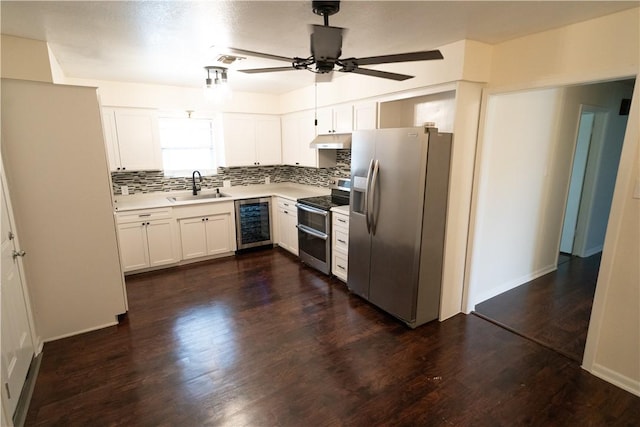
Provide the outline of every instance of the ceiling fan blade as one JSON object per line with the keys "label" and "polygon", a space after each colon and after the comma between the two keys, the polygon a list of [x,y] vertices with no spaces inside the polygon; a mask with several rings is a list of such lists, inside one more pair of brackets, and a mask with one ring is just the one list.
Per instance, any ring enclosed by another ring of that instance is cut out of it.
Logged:
{"label": "ceiling fan blade", "polygon": [[338,59],[341,55],[342,39],[342,35],[345,30],[343,28],[319,25],[312,25],[311,42],[311,53],[317,61],[322,61],[326,59]]}
{"label": "ceiling fan blade", "polygon": [[257,57],[261,58],[268,59],[283,61],[292,63],[295,59],[286,57],[264,53],[234,48],[227,48],[230,52],[244,55]]}
{"label": "ceiling fan blade", "polygon": [[364,65],[368,65],[388,63],[405,62],[429,60],[443,59],[443,56],[439,50],[432,50],[430,51],[425,51],[388,55],[360,58],[356,58],[355,61],[359,66]]}
{"label": "ceiling fan blade", "polygon": [[327,73],[316,73],[316,80],[315,78],[316,83],[324,83],[331,82],[332,78],[333,72],[329,72]]}
{"label": "ceiling fan blade", "polygon": [[281,67],[261,68],[253,69],[237,70],[237,71],[250,74],[259,73],[273,72],[286,71],[294,70],[296,69],[291,66],[287,66],[289,67]]}
{"label": "ceiling fan blade", "polygon": [[[389,79],[398,81],[402,81],[415,77],[408,75],[402,74],[376,70],[366,69],[361,68],[357,68],[351,71],[344,71],[347,72],[352,72],[358,74]],[[341,69],[337,71],[342,71]]]}

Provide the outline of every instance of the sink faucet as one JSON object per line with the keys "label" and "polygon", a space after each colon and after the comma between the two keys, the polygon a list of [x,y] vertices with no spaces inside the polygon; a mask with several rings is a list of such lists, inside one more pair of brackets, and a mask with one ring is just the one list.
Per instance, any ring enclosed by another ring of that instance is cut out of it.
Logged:
{"label": "sink faucet", "polygon": [[198,170],[194,170],[192,174],[192,193],[194,196],[198,194],[198,190],[200,190],[196,185],[196,178],[195,180],[196,173],[199,177],[199,181],[202,182],[202,177],[199,171]]}

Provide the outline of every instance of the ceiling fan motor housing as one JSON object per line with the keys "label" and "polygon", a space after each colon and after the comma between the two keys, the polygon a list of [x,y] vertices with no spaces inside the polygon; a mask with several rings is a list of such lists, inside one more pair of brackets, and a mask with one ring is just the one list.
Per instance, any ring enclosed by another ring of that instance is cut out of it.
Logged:
{"label": "ceiling fan motor housing", "polygon": [[312,3],[312,7],[313,13],[322,16],[329,16],[334,14],[338,12],[340,8],[340,1],[331,1],[314,0]]}

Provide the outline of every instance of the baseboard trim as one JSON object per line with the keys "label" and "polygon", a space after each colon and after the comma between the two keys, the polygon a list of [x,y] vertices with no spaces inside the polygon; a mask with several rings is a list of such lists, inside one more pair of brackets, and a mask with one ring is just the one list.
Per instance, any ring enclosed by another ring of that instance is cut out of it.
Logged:
{"label": "baseboard trim", "polygon": [[42,359],[42,353],[40,353],[35,357],[33,358],[29,368],[17,406],[13,416],[13,420],[14,427],[23,427],[25,423],[30,403],[35,387],[36,382]]}
{"label": "baseboard trim", "polygon": [[109,327],[113,326],[118,325],[118,321],[113,321],[115,322],[110,322],[105,324],[99,325],[89,328],[69,333],[65,334],[44,339],[42,343],[45,343],[58,340],[85,333],[90,332]]}
{"label": "baseboard trim", "polygon": [[628,377],[601,365],[597,364],[594,364],[589,372],[594,375],[610,383],[635,395],[640,396],[640,381]]}
{"label": "baseboard trim", "polygon": [[484,292],[473,300],[472,304],[469,304],[470,308],[469,312],[476,310],[476,305],[496,296],[515,288],[540,277],[556,270],[558,265],[551,264],[530,273],[504,283]]}

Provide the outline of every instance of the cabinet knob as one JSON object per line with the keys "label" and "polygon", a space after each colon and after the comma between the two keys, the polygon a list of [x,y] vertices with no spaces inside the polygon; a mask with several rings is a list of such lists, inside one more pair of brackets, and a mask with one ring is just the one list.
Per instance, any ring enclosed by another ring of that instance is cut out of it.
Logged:
{"label": "cabinet knob", "polygon": [[203,218],[200,220],[204,222],[205,220],[205,218]]}
{"label": "cabinet knob", "polygon": [[208,221],[209,219],[210,218],[205,218],[205,221]]}

